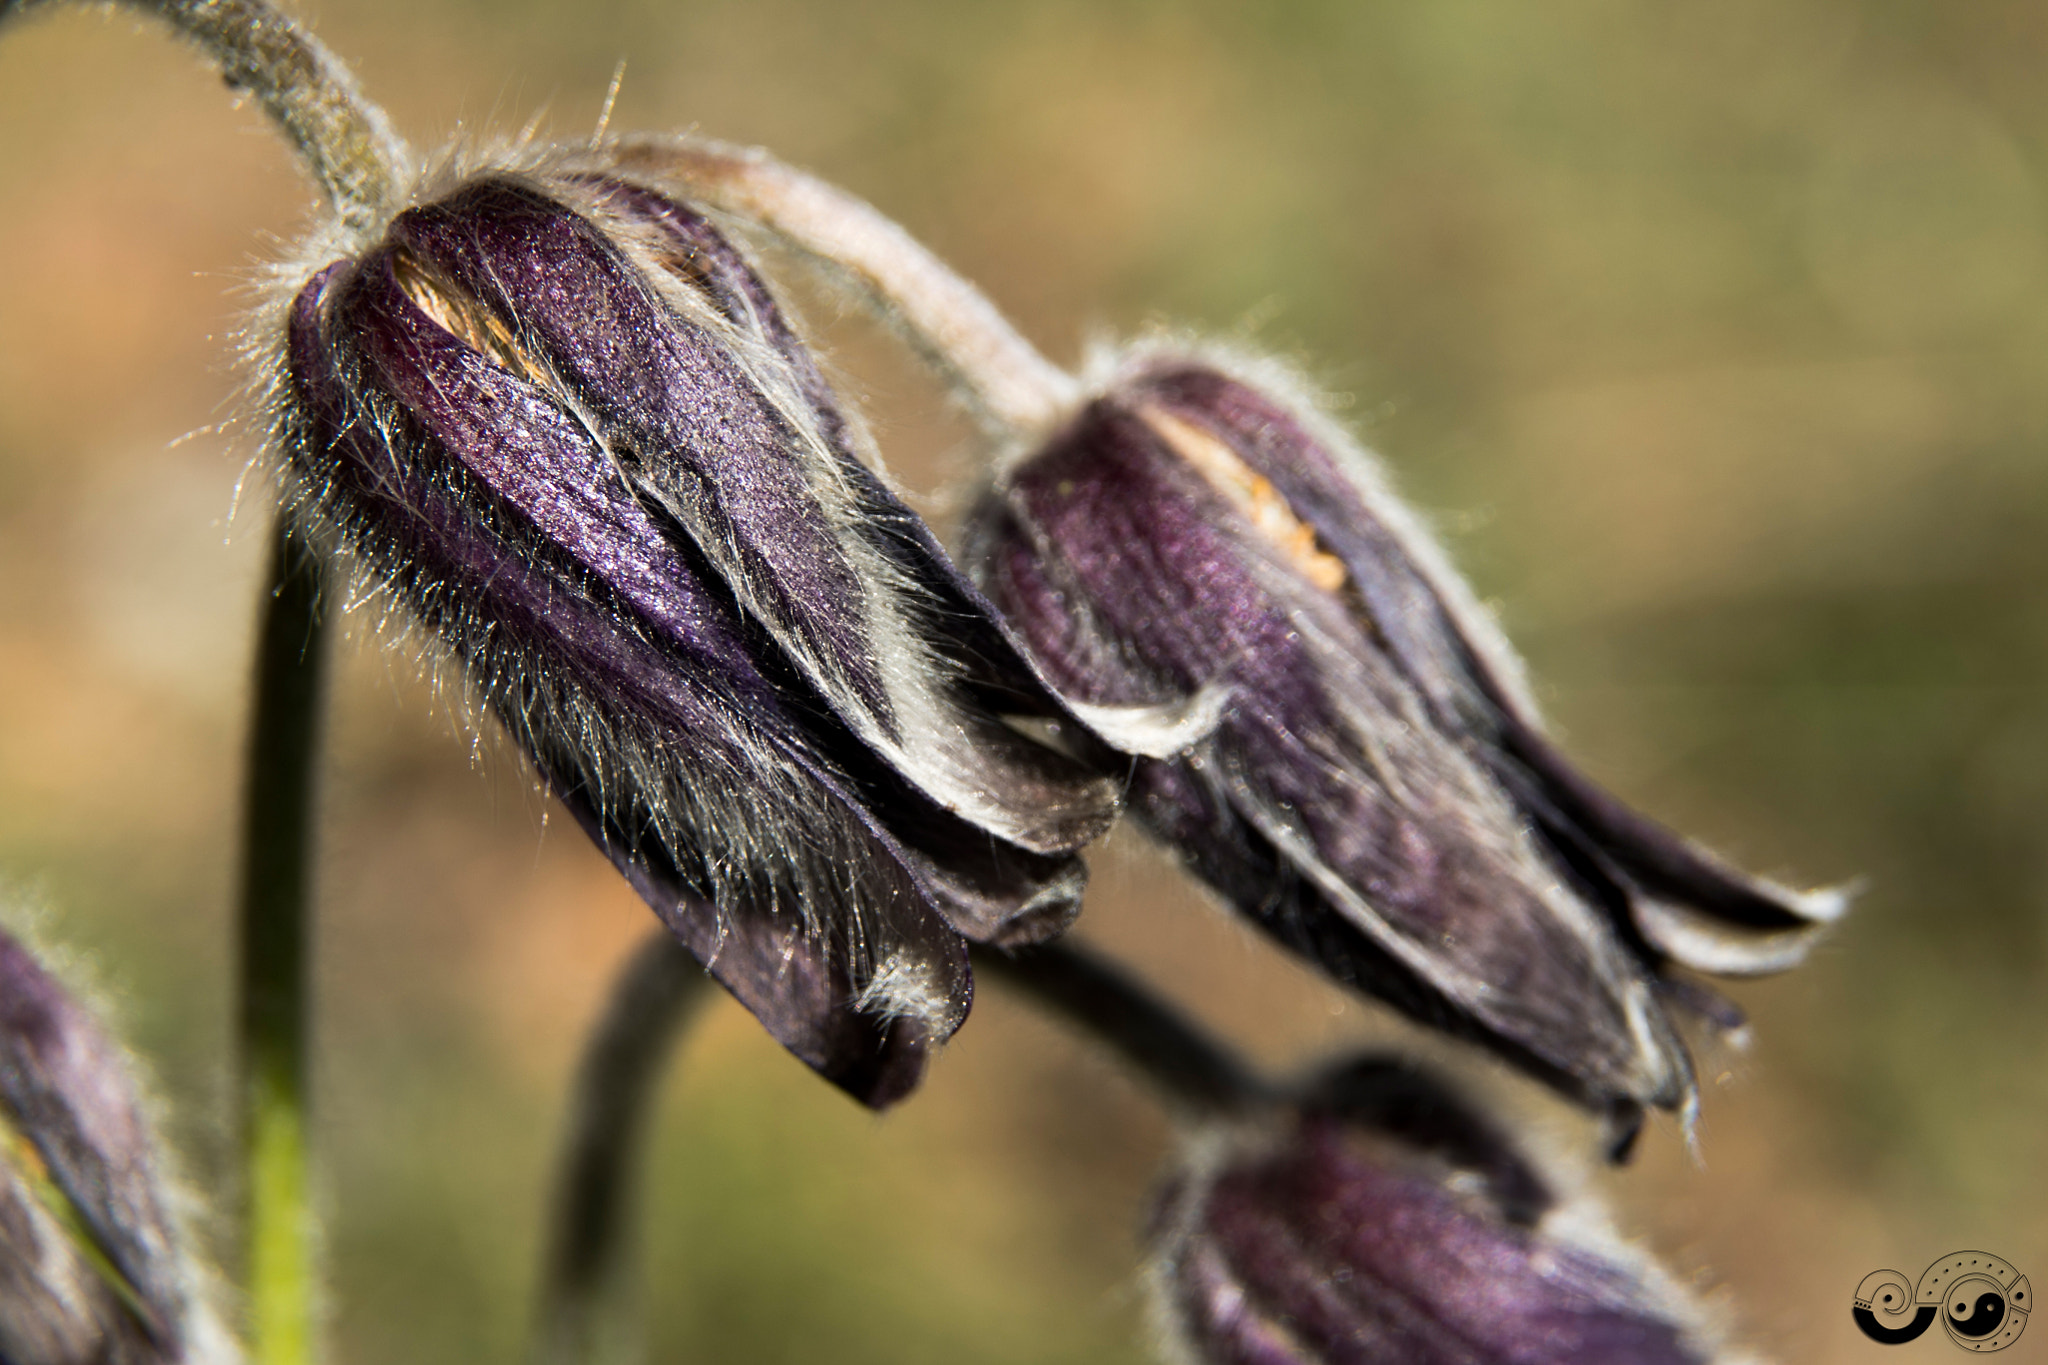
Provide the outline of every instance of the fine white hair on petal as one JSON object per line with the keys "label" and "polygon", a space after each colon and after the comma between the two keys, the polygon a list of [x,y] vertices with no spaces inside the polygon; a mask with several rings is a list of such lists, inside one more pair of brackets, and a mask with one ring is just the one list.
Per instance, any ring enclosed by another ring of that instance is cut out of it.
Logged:
{"label": "fine white hair on petal", "polygon": [[855,1004],[860,1012],[884,1019],[910,1018],[927,1024],[938,1038],[949,1036],[959,1024],[963,1009],[944,988],[926,959],[900,950],[889,953],[874,968]]}

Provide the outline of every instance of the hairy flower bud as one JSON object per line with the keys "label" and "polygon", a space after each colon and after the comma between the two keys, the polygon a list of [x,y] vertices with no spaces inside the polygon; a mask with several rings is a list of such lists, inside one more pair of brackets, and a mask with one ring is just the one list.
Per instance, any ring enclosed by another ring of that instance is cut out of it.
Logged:
{"label": "hairy flower bud", "polygon": [[291,302],[277,425],[300,507],[427,628],[557,793],[690,950],[798,1056],[866,1102],[884,1104],[914,1085],[927,1047],[957,1028],[972,995],[963,935],[1003,944],[1045,937],[1071,920],[1085,875],[1073,852],[1105,829],[1119,806],[1115,786],[1004,724],[1003,716],[1071,719],[919,520],[856,455],[856,436],[754,269],[710,220],[675,198],[592,166],[478,175],[397,216],[374,247],[324,268]]}
{"label": "hairy flower bud", "polygon": [[1692,1323],[1697,1313],[1652,1265],[1570,1212],[1556,1211],[1546,1182],[1500,1133],[1437,1080],[1397,1063],[1373,1060],[1349,1065],[1304,1100],[1275,1133],[1217,1139],[1170,1185],[1154,1218],[1156,1307],[1169,1340],[1195,1365],[1698,1365],[1715,1358]]}
{"label": "hairy flower bud", "polygon": [[1208,737],[1169,761],[1137,760],[1130,801],[1143,822],[1231,905],[1332,974],[1430,1024],[1477,1039],[1583,1101],[1629,1113],[1641,1104],[1686,1105],[1695,1092],[1690,1062],[1662,1007],[1672,990],[1701,1001],[1718,1022],[1740,1021],[1731,1007],[1662,976],[1667,963],[1732,974],[1774,970],[1796,962],[1841,897],[1799,894],[1746,875],[1619,803],[1568,763],[1544,736],[1507,645],[1365,455],[1272,367],[1158,349],[1130,356],[1067,425],[1001,477],[971,530],[967,562],[1057,686],[1082,703],[1133,705],[1222,694],[1220,719]]}
{"label": "hairy flower bud", "polygon": [[196,1278],[166,1206],[159,1156],[123,1053],[18,941],[0,930],[0,1359],[11,1365],[139,1365],[215,1358],[222,1343],[212,1319],[195,1301]]}

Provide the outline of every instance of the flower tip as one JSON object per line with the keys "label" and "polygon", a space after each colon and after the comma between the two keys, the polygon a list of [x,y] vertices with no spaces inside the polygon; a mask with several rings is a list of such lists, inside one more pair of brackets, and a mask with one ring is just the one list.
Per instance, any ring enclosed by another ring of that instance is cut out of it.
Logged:
{"label": "flower tip", "polygon": [[1719,976],[1740,977],[1770,975],[1798,966],[1846,908],[1846,898],[1828,902],[1820,893],[1787,896],[1782,903],[1804,916],[1810,901],[1814,914],[1797,927],[1762,930],[1732,924],[1666,900],[1643,896],[1633,904],[1635,924],[1649,944],[1674,961],[1693,970]]}
{"label": "flower tip", "polygon": [[1867,879],[1859,877],[1835,886],[1819,888],[1810,891],[1788,893],[1788,902],[1795,911],[1817,925],[1831,925],[1839,921],[1851,907],[1853,901],[1867,889]]}
{"label": "flower tip", "polygon": [[1078,720],[1114,749],[1142,757],[1162,760],[1175,758],[1213,734],[1233,696],[1229,686],[1211,681],[1184,699],[1152,705],[1107,705],[1068,699],[1067,706]]}

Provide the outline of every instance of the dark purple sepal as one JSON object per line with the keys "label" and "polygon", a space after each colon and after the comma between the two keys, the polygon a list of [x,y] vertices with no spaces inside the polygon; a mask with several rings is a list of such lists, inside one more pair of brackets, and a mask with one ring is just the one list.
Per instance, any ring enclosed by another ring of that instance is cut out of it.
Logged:
{"label": "dark purple sepal", "polygon": [[[1155,406],[1217,438],[1254,472],[1265,478],[1346,569],[1362,610],[1409,683],[1429,704],[1438,723],[1480,749],[1506,785],[1542,819],[1546,835],[1599,867],[1628,899],[1639,931],[1684,964],[1718,972],[1769,971],[1791,964],[1813,940],[1813,930],[1840,915],[1844,902],[1837,892],[1801,893],[1744,872],[1698,844],[1627,806],[1587,777],[1549,740],[1519,680],[1509,647],[1455,578],[1420,526],[1379,483],[1363,455],[1321,423],[1213,365],[1163,357],[1131,381],[1130,401]],[[1673,905],[1697,911],[1690,937],[1661,930]]]}
{"label": "dark purple sepal", "polygon": [[1524,833],[1522,816],[1474,754],[1437,728],[1372,631],[1337,596],[1308,582],[1270,551],[1238,513],[1131,405],[1102,398],[1007,480],[999,505],[985,514],[973,554],[989,586],[1055,683],[1086,703],[1145,704],[1222,687],[1230,698],[1213,733],[1173,761],[1135,760],[1131,797],[1139,817],[1241,912],[1333,974],[1432,1025],[1494,1043],[1498,1051],[1593,1106],[1682,1103],[1692,1084],[1685,1054],[1651,999],[1646,972]]}
{"label": "dark purple sepal", "polygon": [[873,646],[857,626],[869,594],[816,501],[787,422],[719,339],[668,312],[592,222],[556,201],[509,181],[486,180],[398,216],[390,234],[394,247],[412,254],[437,276],[511,323],[520,344],[531,349],[587,407],[599,458],[618,461],[629,470],[659,467],[687,532],[748,605],[842,672],[849,689],[885,722],[894,723]]}
{"label": "dark purple sepal", "polygon": [[[848,527],[906,582],[916,586],[903,605],[914,614],[934,651],[956,674],[972,715],[988,713],[1050,721],[1073,736],[1088,733],[1091,722],[1075,716],[1064,697],[1048,683],[1016,633],[948,554],[928,526],[856,452],[856,438],[815,359],[745,257],[703,215],[641,184],[594,174],[585,181],[604,206],[667,244],[661,258],[673,272],[694,281],[728,319],[760,336],[780,358],[837,463],[852,503]],[[1022,803],[1071,812],[1067,825],[1054,839],[1031,844],[1041,854],[1076,850],[1107,832],[1119,809],[1112,786],[1102,784],[1094,770],[996,732],[981,730],[979,741],[997,746],[1012,770],[1010,792]],[[1003,944],[1039,941],[1070,920],[1077,904],[1062,914],[1049,912],[1043,892],[1024,894],[1013,914],[1002,909],[1003,896],[971,892],[956,925],[972,939]],[[1135,732],[1173,726],[1174,716],[1094,717],[1092,724],[1115,719]],[[1072,884],[1085,874],[1077,860],[1041,864],[1047,878]],[[998,854],[1011,870],[1024,866],[1023,848]],[[1019,770],[1037,779],[1020,787],[1014,783]]]}
{"label": "dark purple sepal", "polygon": [[[919,582],[908,594],[885,585],[891,562],[872,544],[861,501],[872,493],[842,444],[843,428],[817,425],[815,368],[794,373],[778,344],[794,344],[779,319],[736,288],[729,265],[697,248],[697,258],[719,264],[710,277],[729,283],[712,298],[721,319],[749,303],[738,335],[721,334],[711,318],[692,319],[587,218],[520,185],[486,180],[396,220],[392,239],[489,309],[516,321],[519,334],[575,395],[596,436],[628,472],[636,496],[665,512],[841,718],[935,800],[963,811],[1012,843],[1041,854],[1071,853],[1105,831],[1116,810],[1115,789],[1075,763],[1006,729],[984,708],[961,705],[941,684],[922,690],[885,677],[890,631],[942,654],[945,623],[919,621],[920,597],[938,584]],[[767,352],[751,370],[740,348],[742,340]]]}
{"label": "dark purple sepal", "polygon": [[[1067,708],[1066,700],[1048,684],[1015,631],[945,551],[927,524],[855,453],[854,438],[814,357],[798,338],[778,304],[743,257],[703,215],[645,186],[602,175],[581,178],[601,205],[642,229],[652,229],[668,247],[662,258],[674,273],[695,280],[728,319],[755,329],[782,358],[842,466],[858,502],[856,519],[866,540],[919,589],[916,605],[934,628],[935,643],[980,702],[999,714],[1062,721],[1075,730],[1087,729]],[[1088,842],[1108,829],[1107,819],[1088,835]]]}

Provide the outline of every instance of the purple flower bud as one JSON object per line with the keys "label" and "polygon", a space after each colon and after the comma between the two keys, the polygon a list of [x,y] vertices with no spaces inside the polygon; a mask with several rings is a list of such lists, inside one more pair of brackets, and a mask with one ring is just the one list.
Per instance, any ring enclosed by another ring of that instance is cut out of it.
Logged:
{"label": "purple flower bud", "polygon": [[1137,760],[1130,799],[1143,822],[1231,905],[1332,974],[1426,1022],[1477,1039],[1579,1099],[1630,1114],[1638,1104],[1687,1105],[1695,1092],[1689,1057],[1664,1014],[1663,996],[1689,993],[1719,1022],[1740,1022],[1730,1005],[1661,975],[1668,962],[1724,974],[1770,971],[1795,963],[1842,898],[1799,894],[1744,874],[1618,802],[1571,766],[1544,737],[1508,646],[1363,452],[1270,368],[1164,350],[1136,354],[1061,431],[1004,475],[978,514],[967,561],[1056,685],[1079,703],[1131,705],[1220,696],[1220,721],[1205,739],[1169,761]]}
{"label": "purple flower bud", "polygon": [[291,304],[278,429],[301,508],[428,629],[555,791],[693,953],[795,1054],[869,1104],[885,1104],[914,1086],[927,1048],[958,1027],[972,995],[963,939],[1026,943],[1060,930],[1076,911],[1085,873],[1073,852],[1106,829],[1119,807],[1114,785],[1004,724],[1003,716],[1071,719],[922,524],[856,456],[856,437],[752,266],[706,217],[668,196],[598,171],[558,168],[478,177],[395,217],[381,243],[319,272]]}
{"label": "purple flower bud", "polygon": [[1395,1064],[1372,1062],[1345,1075],[1341,1102],[1306,1101],[1277,1134],[1220,1139],[1169,1187],[1153,1223],[1158,1314],[1185,1359],[1205,1365],[1696,1365],[1713,1358],[1690,1325],[1696,1313],[1658,1271],[1622,1246],[1553,1211],[1545,1184],[1498,1132],[1430,1077]]}
{"label": "purple flower bud", "polygon": [[195,1276],[167,1210],[159,1157],[124,1055],[17,941],[0,930],[0,1359],[12,1365],[136,1365],[208,1358],[220,1340],[211,1317],[195,1301]]}

